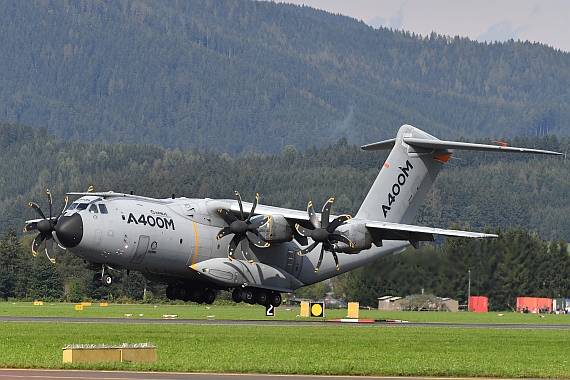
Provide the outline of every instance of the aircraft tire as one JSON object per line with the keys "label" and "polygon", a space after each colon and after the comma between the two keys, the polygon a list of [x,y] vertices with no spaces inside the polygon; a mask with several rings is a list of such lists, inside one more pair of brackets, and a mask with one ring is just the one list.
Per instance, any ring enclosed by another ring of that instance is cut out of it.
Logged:
{"label": "aircraft tire", "polygon": [[207,304],[211,304],[215,301],[216,295],[214,290],[212,289],[205,289],[203,293],[204,295],[204,302]]}
{"label": "aircraft tire", "polygon": [[109,287],[113,282],[113,280],[111,276],[107,274],[104,274],[102,277],[102,282],[104,286]]}
{"label": "aircraft tire", "polygon": [[204,290],[199,288],[195,288],[190,290],[190,300],[193,302],[198,303],[200,304],[204,302],[205,297]]}
{"label": "aircraft tire", "polygon": [[282,301],[282,297],[280,293],[276,291],[272,291],[270,297],[270,304],[275,307],[279,307],[280,306]]}
{"label": "aircraft tire", "polygon": [[260,289],[257,295],[257,303],[261,305],[265,306],[269,305],[270,301],[270,296],[268,293],[268,291],[262,289],[261,291]]}
{"label": "aircraft tire", "polygon": [[232,298],[234,302],[238,303],[242,302],[242,292],[241,288],[234,288],[232,292]]}
{"label": "aircraft tire", "polygon": [[253,289],[249,288],[245,288],[242,292],[242,301],[243,301],[250,304],[255,304],[256,302],[256,298]]}
{"label": "aircraft tire", "polygon": [[172,284],[171,284],[167,286],[166,291],[166,295],[169,300],[175,300],[176,298],[175,286]]}
{"label": "aircraft tire", "polygon": [[94,274],[93,279],[93,284],[96,286],[102,286],[102,277],[100,273],[98,272]]}
{"label": "aircraft tire", "polygon": [[175,294],[175,299],[179,299],[184,301],[186,302],[190,300],[189,295],[189,289],[182,285],[178,285],[180,286],[176,286],[175,289],[174,296]]}

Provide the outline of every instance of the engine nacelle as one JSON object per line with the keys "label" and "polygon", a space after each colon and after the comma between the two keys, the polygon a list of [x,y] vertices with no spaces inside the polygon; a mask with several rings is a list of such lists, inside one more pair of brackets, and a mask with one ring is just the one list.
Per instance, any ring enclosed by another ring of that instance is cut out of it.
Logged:
{"label": "engine nacelle", "polygon": [[285,242],[292,241],[293,237],[293,232],[292,228],[289,224],[284,216],[278,214],[276,215],[272,215],[268,218],[267,222],[258,228],[258,231],[261,237],[266,241],[270,243],[281,243]]}
{"label": "engine nacelle", "polygon": [[347,244],[343,242],[338,242],[334,244],[336,252],[341,252],[350,254],[354,254],[358,253],[363,250],[371,248],[373,240],[365,225],[366,224],[358,224],[354,223],[352,224],[348,224],[342,225],[336,229],[336,233],[337,232],[343,235],[353,242],[355,248],[352,248]]}

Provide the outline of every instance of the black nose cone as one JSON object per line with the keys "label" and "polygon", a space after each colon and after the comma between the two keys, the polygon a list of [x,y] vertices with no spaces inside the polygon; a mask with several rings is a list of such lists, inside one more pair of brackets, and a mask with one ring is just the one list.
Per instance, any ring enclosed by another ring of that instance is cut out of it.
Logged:
{"label": "black nose cone", "polygon": [[56,231],[57,238],[62,245],[67,248],[72,248],[77,246],[81,241],[83,234],[83,224],[81,216],[77,213],[70,216],[62,216],[58,219],[57,224],[55,229]]}

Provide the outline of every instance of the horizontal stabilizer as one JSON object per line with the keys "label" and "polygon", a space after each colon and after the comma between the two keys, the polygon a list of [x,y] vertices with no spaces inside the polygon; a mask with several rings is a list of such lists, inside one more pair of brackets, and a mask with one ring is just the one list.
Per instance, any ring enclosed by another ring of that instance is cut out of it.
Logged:
{"label": "horizontal stabilizer", "polygon": [[[447,141],[435,139],[429,139],[408,137],[404,137],[403,142],[408,145],[414,147],[426,149],[449,150],[453,149],[458,150],[472,150],[481,151],[506,152],[540,154],[555,155],[562,155],[562,153],[551,151],[526,148],[513,147],[509,147],[504,144],[492,145],[461,142]],[[396,139],[390,139],[362,146],[361,150],[384,150],[391,149],[395,146]]]}
{"label": "horizontal stabilizer", "polygon": [[410,146],[431,149],[446,149],[467,150],[504,152],[525,153],[539,154],[558,155],[562,155],[562,153],[551,151],[526,148],[513,147],[509,147],[504,144],[496,145],[491,145],[471,143],[436,140],[430,140],[418,138],[404,138],[404,142]]}

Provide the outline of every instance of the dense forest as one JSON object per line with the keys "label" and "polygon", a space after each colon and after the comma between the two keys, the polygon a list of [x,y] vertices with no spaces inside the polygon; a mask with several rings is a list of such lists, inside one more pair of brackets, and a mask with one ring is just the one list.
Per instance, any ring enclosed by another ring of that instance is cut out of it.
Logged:
{"label": "dense forest", "polygon": [[[249,154],[236,157],[210,151],[169,149],[148,145],[102,144],[62,141],[48,134],[45,130],[0,122],[0,229],[4,235],[0,249],[0,298],[40,298],[72,301],[84,299],[141,300],[146,289],[148,301],[163,297],[164,288],[146,281],[140,274],[121,275],[111,288],[101,289],[91,285],[92,272],[84,268],[82,261],[61,251],[57,252],[58,264],[54,266],[42,255],[32,259],[30,246],[34,234],[20,235],[25,220],[37,217],[27,202],[34,201],[47,211],[46,188],[50,188],[58,211],[66,191],[85,191],[91,184],[99,191],[111,190],[165,198],[172,195],[194,197],[231,198],[237,188],[247,202],[258,191],[264,204],[304,209],[310,199],[319,207],[330,197],[335,197],[335,212],[355,214],[386,157],[386,152],[366,152],[342,139],[327,147],[311,147],[304,151],[288,146],[279,154]],[[499,233],[500,239],[480,240],[447,239],[377,261],[335,280],[335,289],[349,299],[372,305],[378,296],[386,294],[402,295],[424,291],[465,301],[468,268],[472,270],[472,294],[488,295],[494,308],[509,309],[517,295],[570,297],[570,285],[567,275],[570,265],[566,242],[570,235],[570,226],[565,221],[570,209],[569,166],[563,158],[512,154],[472,152],[455,152],[438,177],[418,216],[419,224],[444,228],[457,227]],[[517,138],[507,142],[511,145],[566,151],[569,140],[548,137]]]}
{"label": "dense forest", "polygon": [[[76,258],[58,251],[58,265],[53,266],[43,256],[30,257],[31,235],[21,235],[24,220],[37,217],[27,204],[32,200],[47,209],[46,188],[50,188],[59,211],[67,191],[110,190],[163,198],[172,196],[231,198],[235,189],[249,202],[257,191],[263,204],[304,209],[310,199],[319,207],[331,196],[335,197],[334,213],[355,214],[386,157],[387,152],[362,152],[359,145],[394,137],[399,126],[408,122],[438,137],[486,143],[505,140],[509,145],[568,152],[570,131],[570,54],[530,42],[480,43],[464,38],[437,35],[421,36],[401,31],[372,28],[356,20],[306,7],[253,0],[196,1],[125,0],[121,1],[5,0],[0,15],[0,171],[0,298],[75,300],[87,299],[134,300],[163,296],[163,289],[134,273],[106,289],[92,287],[90,274]],[[405,295],[423,290],[465,301],[466,272],[471,269],[473,294],[489,295],[492,308],[509,309],[516,295],[569,297],[567,245],[570,234],[570,185],[567,158],[457,151],[441,172],[416,218],[421,225],[495,231],[501,238],[483,241],[443,240],[377,262],[335,279],[335,292],[371,305],[382,294]]]}
{"label": "dense forest", "polygon": [[207,148],[232,155],[250,152],[279,153],[287,144],[303,150],[313,145],[320,147],[333,144],[344,136],[349,143],[361,144],[392,137],[400,124],[418,125],[443,138],[496,138],[553,134],[570,136],[570,55],[539,44],[514,41],[486,44],[459,37],[413,35],[405,32],[372,28],[356,20],[306,7],[252,0],[166,2],[158,0],[130,0],[109,2],[90,0],[78,2],[65,0],[27,1],[10,0],[2,2],[0,41],[3,58],[0,62],[0,120],[44,128],[56,137],[80,141],[154,144],[174,149]]}

